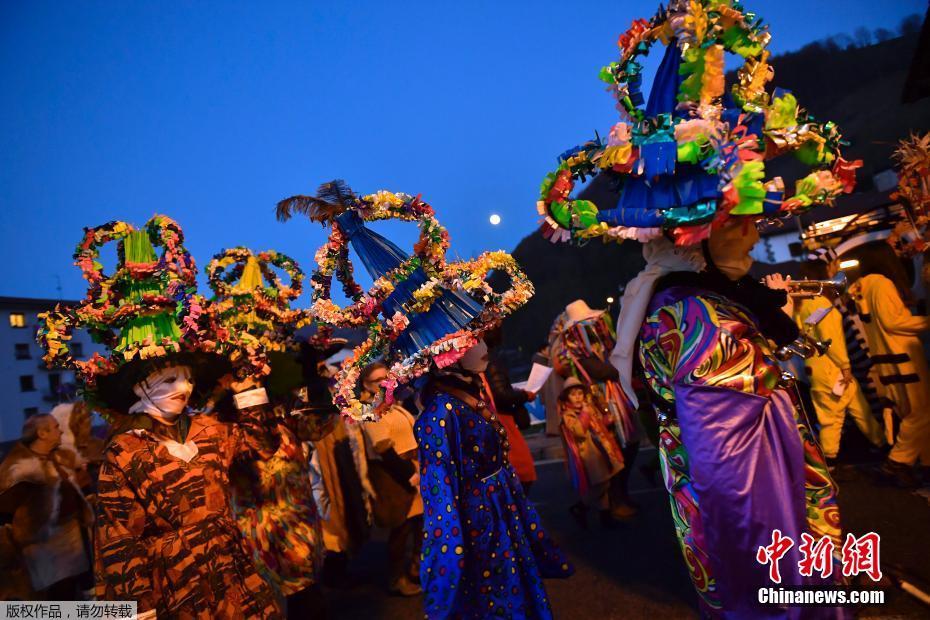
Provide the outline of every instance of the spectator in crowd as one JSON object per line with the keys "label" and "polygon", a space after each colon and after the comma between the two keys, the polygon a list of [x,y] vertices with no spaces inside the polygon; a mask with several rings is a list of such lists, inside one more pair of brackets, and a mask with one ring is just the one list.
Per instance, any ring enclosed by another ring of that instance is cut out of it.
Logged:
{"label": "spectator in crowd", "polygon": [[503,337],[502,327],[498,326],[485,334],[485,341],[489,350],[489,362],[484,375],[487,390],[493,401],[493,406],[506,432],[510,446],[509,459],[521,483],[525,494],[529,493],[530,488],[537,477],[533,459],[527,443],[520,430],[530,427],[530,418],[525,404],[535,399],[535,393],[513,387],[509,375],[508,365],[501,353],[500,347]]}
{"label": "spectator in crowd", "polygon": [[[415,421],[413,415],[396,402],[380,408],[378,420],[361,424],[368,457],[368,474],[375,494],[372,503],[374,521],[378,526],[388,529],[388,566],[390,591],[401,596],[415,596],[422,592],[419,584],[419,558],[422,541],[423,504],[419,491],[419,463],[417,457],[417,445],[413,430]],[[380,390],[380,385],[388,376],[387,367],[381,363],[374,363],[365,368],[360,375],[363,401],[370,402]]]}
{"label": "spectator in crowd", "polygon": [[82,591],[92,585],[90,558],[85,543],[83,531],[92,524],[92,512],[66,464],[74,462],[74,454],[60,448],[62,432],[57,420],[52,415],[42,414],[29,417],[24,424],[20,441],[16,443],[0,466],[0,504],[12,517],[12,523],[4,527],[1,544],[3,584],[0,589],[4,599],[14,598],[38,600],[79,600],[83,598]]}

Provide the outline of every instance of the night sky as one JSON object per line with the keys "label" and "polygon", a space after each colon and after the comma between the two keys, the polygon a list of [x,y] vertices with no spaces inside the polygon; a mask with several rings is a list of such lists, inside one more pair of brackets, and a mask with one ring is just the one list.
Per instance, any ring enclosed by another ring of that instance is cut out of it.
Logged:
{"label": "night sky", "polygon": [[[343,177],[361,194],[385,189],[423,195],[452,233],[453,251],[464,258],[486,249],[510,249],[536,226],[535,203],[540,183],[560,152],[600,132],[603,136],[618,116],[598,77],[599,68],[617,58],[616,38],[637,17],[651,18],[657,1],[571,2],[394,2],[47,2],[10,0],[0,4],[0,257],[5,270],[0,294],[57,298],[59,282],[65,299],[83,296],[85,289],[71,256],[83,228],[118,218],[141,226],[155,212],[178,219],[201,269],[219,249],[236,245],[287,252],[309,269],[314,249],[324,240],[322,229],[301,217],[283,225],[274,219],[274,202],[290,194],[313,192],[320,182]],[[896,29],[903,16],[926,11],[926,0],[837,0],[748,2],[770,25],[776,54],[837,33],[852,34],[859,27]],[[379,228],[408,248],[416,230],[395,225]],[[487,223],[492,212],[503,217],[498,228]]]}

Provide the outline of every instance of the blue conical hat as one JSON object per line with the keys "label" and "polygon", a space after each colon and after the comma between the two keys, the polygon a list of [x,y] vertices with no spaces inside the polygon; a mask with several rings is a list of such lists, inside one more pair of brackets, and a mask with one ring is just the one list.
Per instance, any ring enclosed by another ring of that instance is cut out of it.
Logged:
{"label": "blue conical hat", "polygon": [[[318,268],[310,280],[314,290],[311,313],[316,321],[334,327],[365,327],[369,336],[343,363],[338,379],[335,401],[344,414],[361,420],[374,418],[377,404],[363,405],[358,399],[358,378],[363,367],[383,357],[389,366],[389,377],[382,385],[384,399],[391,401],[394,388],[434,368],[453,364],[477,341],[481,334],[515,309],[523,305],[534,290],[510,254],[490,251],[471,261],[445,262],[445,253],[448,246],[448,232],[437,222],[432,208],[418,197],[382,191],[363,197],[356,196],[341,180],[322,185],[317,196],[295,196],[278,203],[278,218],[288,219],[292,211],[306,212],[313,220],[332,226],[329,241],[316,252]],[[417,222],[421,233],[412,255],[366,226],[364,222],[388,219]],[[367,294],[354,282],[348,248],[353,249],[375,282]],[[490,270],[502,271],[510,275],[511,287],[503,293],[496,293],[484,279]],[[355,303],[344,309],[333,303],[330,292],[333,276],[340,280],[346,293]]]}
{"label": "blue conical hat", "polygon": [[[393,349],[404,356],[412,356],[424,348],[448,335],[467,328],[483,311],[482,305],[459,290],[446,290],[435,300],[427,311],[422,313],[410,313],[406,310],[413,298],[413,292],[425,284],[428,278],[422,267],[417,267],[406,279],[399,283],[383,303],[382,314],[389,318],[400,312],[408,318],[409,325],[392,344]],[[348,237],[349,243],[374,281],[411,258],[396,245],[366,226],[356,211],[347,211],[334,218]]]}

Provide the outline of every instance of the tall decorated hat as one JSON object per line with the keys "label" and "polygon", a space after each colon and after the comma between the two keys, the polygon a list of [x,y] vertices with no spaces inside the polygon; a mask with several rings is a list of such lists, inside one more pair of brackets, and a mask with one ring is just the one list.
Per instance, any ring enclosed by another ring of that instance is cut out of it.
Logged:
{"label": "tall decorated hat", "polygon": [[[390,403],[395,388],[429,371],[431,367],[441,368],[455,363],[486,331],[528,300],[534,292],[531,284],[511,255],[501,251],[484,253],[474,260],[446,262],[449,235],[437,220],[432,207],[418,197],[385,191],[359,197],[341,180],[321,185],[316,196],[294,196],[278,203],[278,218],[285,220],[298,211],[331,228],[327,243],[316,251],[317,270],[310,279],[313,289],[311,313],[316,321],[332,327],[365,328],[369,337],[341,364],[335,401],[344,414],[357,419],[372,419],[380,398],[370,405],[358,400],[360,370],[383,357],[390,367],[382,397]],[[419,237],[411,255],[366,226],[366,222],[391,219],[418,223]],[[355,281],[349,253],[351,247],[375,282],[367,292]],[[484,278],[493,270],[505,272],[510,278],[509,289],[496,293]],[[341,308],[331,297],[332,278],[338,279],[351,305]]]}
{"label": "tall decorated hat", "polygon": [[[255,254],[247,248],[237,247],[225,250],[214,256],[206,269],[209,286],[213,292],[213,297],[210,301],[209,310],[220,324],[235,332],[242,334],[242,338],[253,340],[267,351],[286,351],[295,330],[308,320],[305,312],[290,307],[290,303],[301,295],[304,275],[297,263],[290,257],[272,250]],[[284,283],[276,270],[285,272],[289,281]]]}
{"label": "tall decorated hat", "polygon": [[[125,413],[137,399],[131,388],[149,373],[161,366],[175,362],[193,366],[199,391],[213,388],[213,382],[230,368],[228,360],[243,356],[233,334],[217,333],[203,309],[204,300],[196,294],[196,273],[193,259],[183,245],[183,232],[175,220],[157,214],[141,229],[118,221],[87,229],[73,257],[88,283],[87,295],[77,306],[57,308],[41,315],[37,339],[46,352],[43,359],[48,365],[73,369],[89,402],[111,419]],[[74,329],[86,329],[94,341],[108,346],[109,356],[96,353],[86,361],[75,359],[69,347]],[[99,259],[101,246],[116,243],[117,265],[114,273],[107,275]]]}
{"label": "tall decorated hat", "polygon": [[[340,349],[346,341],[333,338],[329,330],[318,330],[310,339],[300,340],[295,332],[311,321],[307,311],[290,307],[303,291],[304,273],[295,260],[285,254],[269,250],[257,254],[242,246],[222,251],[213,257],[206,270],[209,285],[214,294],[207,306],[207,311],[219,325],[239,335],[239,339],[267,353],[268,364],[266,386],[273,395],[283,396],[312,382],[317,378],[317,364]],[[286,273],[287,281],[282,280],[278,272]]]}
{"label": "tall decorated hat", "polygon": [[[794,95],[782,89],[766,90],[774,72],[768,63],[770,35],[757,17],[732,0],[673,0],[650,20],[639,19],[617,40],[621,58],[601,70],[601,77],[615,97],[621,118],[611,129],[606,140],[599,137],[562,153],[557,169],[546,176],[537,208],[543,219],[542,233],[553,242],[590,238],[647,240],[668,234],[678,245],[689,245],[709,236],[711,226],[733,216],[771,218],[796,214],[819,204],[831,204],[836,197],[853,190],[858,162],[848,162],[841,157],[842,138],[835,123],[818,121],[801,109]],[[615,204],[600,204],[570,198],[575,182],[603,174],[619,196]],[[790,190],[780,177],[766,175],[767,162],[790,153],[810,169]],[[666,48],[647,101],[642,96],[642,59],[658,42]],[[733,86],[726,89],[725,54],[734,54],[743,59]]]}

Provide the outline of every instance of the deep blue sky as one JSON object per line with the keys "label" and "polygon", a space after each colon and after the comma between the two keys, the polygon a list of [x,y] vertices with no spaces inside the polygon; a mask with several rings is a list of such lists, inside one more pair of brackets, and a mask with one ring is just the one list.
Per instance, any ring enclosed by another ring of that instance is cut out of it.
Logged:
{"label": "deep blue sky", "polygon": [[[382,188],[423,194],[452,233],[454,247],[462,257],[491,248],[510,249],[536,226],[535,202],[540,181],[561,151],[609,127],[616,118],[612,100],[596,77],[601,66],[617,58],[616,39],[634,17],[651,17],[657,1],[596,2],[250,2],[51,2],[12,0],[0,4],[0,258],[5,273],[0,294],[54,297],[59,276],[65,297],[82,297],[85,287],[70,257],[84,227],[119,218],[140,225],[156,211],[179,220],[200,268],[221,248],[239,244],[288,252],[308,268],[323,231],[303,218],[282,225],[273,218],[273,204],[287,194],[312,192],[319,183],[339,176],[365,194]],[[926,10],[926,0],[840,0],[747,2],[770,23],[774,52],[794,50],[810,41],[861,27],[895,29],[903,16]],[[503,215],[501,227],[487,224],[492,211]],[[414,235],[406,230],[398,240],[409,241]]]}

